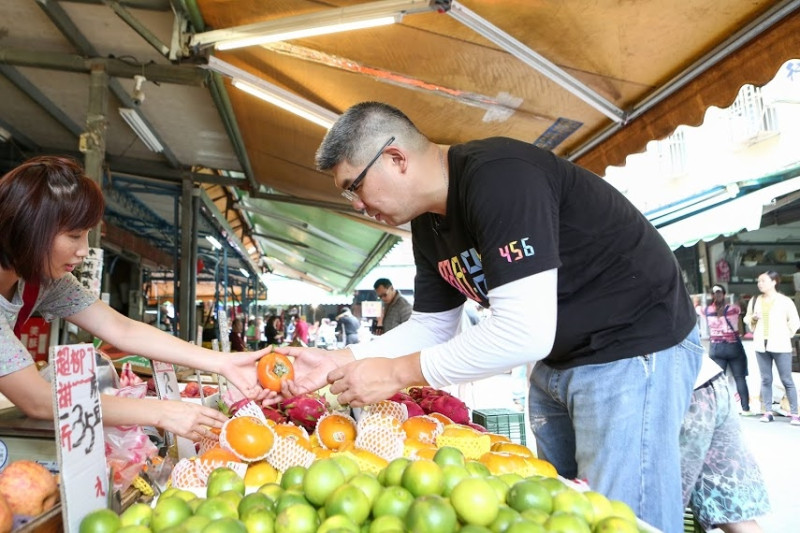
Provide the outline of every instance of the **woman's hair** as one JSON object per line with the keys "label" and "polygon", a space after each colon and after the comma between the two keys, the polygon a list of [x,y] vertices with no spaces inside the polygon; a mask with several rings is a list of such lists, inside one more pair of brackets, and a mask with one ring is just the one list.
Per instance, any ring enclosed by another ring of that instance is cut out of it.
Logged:
{"label": "woman's hair", "polygon": [[26,161],[0,178],[0,266],[5,269],[13,269],[23,280],[43,280],[48,273],[48,266],[53,242],[58,235],[65,232],[90,229],[98,224],[103,217],[104,201],[101,189],[96,183],[85,175],[82,167],[71,158],[55,156],[39,156]]}
{"label": "woman's hair", "polygon": [[763,275],[767,275],[769,277],[774,281],[776,285],[776,290],[778,285],[780,285],[781,280],[781,276],[778,272],[771,270],[769,270],[762,273]]}

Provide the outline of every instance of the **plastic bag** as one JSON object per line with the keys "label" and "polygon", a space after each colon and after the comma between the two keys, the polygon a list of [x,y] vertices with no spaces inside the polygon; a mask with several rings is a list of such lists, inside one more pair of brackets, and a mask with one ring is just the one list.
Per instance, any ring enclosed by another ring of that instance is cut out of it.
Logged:
{"label": "plastic bag", "polygon": [[[114,489],[123,492],[128,489],[134,479],[142,472],[148,459],[157,455],[158,449],[150,440],[140,426],[127,426],[105,427],[105,450],[107,463],[113,474],[113,481]],[[131,398],[144,398],[147,391],[147,383],[139,379],[139,383],[133,383],[119,389],[111,389],[106,391],[107,394]],[[128,383],[134,380],[129,379]],[[127,369],[123,369],[124,374]]]}

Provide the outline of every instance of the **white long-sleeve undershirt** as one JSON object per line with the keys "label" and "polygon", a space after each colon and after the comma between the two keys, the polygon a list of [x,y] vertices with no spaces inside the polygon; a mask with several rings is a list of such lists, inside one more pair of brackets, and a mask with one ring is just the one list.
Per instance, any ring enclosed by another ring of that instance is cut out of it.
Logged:
{"label": "white long-sleeve undershirt", "polygon": [[356,359],[371,357],[386,357],[393,358],[419,352],[422,373],[429,385],[439,388],[456,383],[468,382],[488,377],[521,365],[542,359],[550,353],[555,336],[557,317],[557,270],[553,269],[512,282],[489,291],[488,295],[492,311],[491,315],[477,324],[456,334],[463,310],[463,305],[445,312],[431,313],[413,312],[409,320],[372,341],[348,346]]}

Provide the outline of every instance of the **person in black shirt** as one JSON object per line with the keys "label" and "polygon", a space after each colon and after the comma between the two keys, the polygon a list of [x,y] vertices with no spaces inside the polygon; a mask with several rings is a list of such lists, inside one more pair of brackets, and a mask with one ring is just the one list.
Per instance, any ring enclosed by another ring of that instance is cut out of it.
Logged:
{"label": "person in black shirt", "polygon": [[[630,505],[639,517],[665,532],[682,531],[681,476],[678,437],[702,358],[695,313],[676,260],[660,234],[624,196],[601,178],[529,143],[499,136],[446,147],[430,142],[400,110],[382,103],[365,102],[349,108],[327,133],[316,155],[318,169],[333,171],[334,182],[356,209],[392,226],[411,224],[416,267],[414,312],[409,320],[375,340],[332,352],[293,348],[285,352],[295,357],[295,381],[286,385],[286,395],[316,389],[328,382],[340,401],[357,407],[380,400],[407,386],[425,384],[437,387],[487,377],[523,364],[532,364],[528,410],[540,457],[551,462],[563,477],[587,479],[592,488]],[[466,298],[492,308],[491,316],[456,334]]]}
{"label": "person in black shirt", "polygon": [[360,341],[359,336],[360,322],[352,313],[349,307],[344,307],[336,318],[337,321],[341,326],[343,333],[343,339],[345,345],[356,344]]}

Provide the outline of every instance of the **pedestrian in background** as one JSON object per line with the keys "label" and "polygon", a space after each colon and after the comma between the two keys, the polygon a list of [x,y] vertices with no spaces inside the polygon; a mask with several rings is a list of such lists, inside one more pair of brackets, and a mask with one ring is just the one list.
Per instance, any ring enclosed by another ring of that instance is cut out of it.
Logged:
{"label": "pedestrian in background", "polygon": [[374,286],[377,295],[383,303],[383,313],[381,325],[379,327],[379,332],[384,333],[389,331],[410,318],[412,311],[412,306],[399,291],[395,290],[390,280],[386,278],[381,278],[375,281]]}
{"label": "pedestrian in background", "polygon": [[792,338],[800,326],[800,317],[792,299],[778,292],[777,288],[781,281],[780,274],[774,271],[767,271],[758,276],[757,284],[760,294],[755,296],[750,300],[744,321],[753,332],[753,342],[761,378],[761,398],[764,414],[760,420],[767,423],[775,420],[772,409],[773,397],[773,362],[777,370],[789,403],[792,425],[800,426],[800,418],[798,414],[798,397],[791,370],[792,350]]}
{"label": "pedestrian in background", "polygon": [[714,285],[712,289],[712,302],[702,311],[706,318],[709,330],[710,349],[709,354],[712,360],[725,372],[729,367],[734,378],[742,410],[742,415],[746,416],[750,415],[749,391],[746,379],[748,372],[748,365],[746,353],[740,339],[738,327],[741,311],[739,305],[726,303],[726,289],[720,285]]}
{"label": "pedestrian in background", "polygon": [[345,345],[356,344],[360,342],[359,336],[360,322],[352,313],[349,307],[343,307],[339,315],[336,316],[337,323],[341,325],[342,335],[342,339]]}

